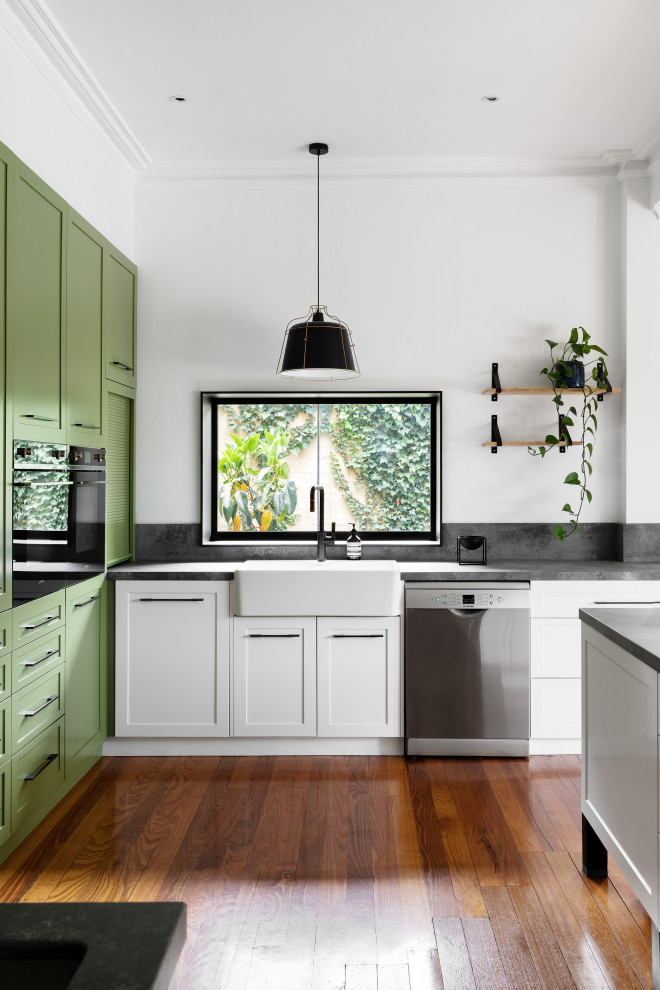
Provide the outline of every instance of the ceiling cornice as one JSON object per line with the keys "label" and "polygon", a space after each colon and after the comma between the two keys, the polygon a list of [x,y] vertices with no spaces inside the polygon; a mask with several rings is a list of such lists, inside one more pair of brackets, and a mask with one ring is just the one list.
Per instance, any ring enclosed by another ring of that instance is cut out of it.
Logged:
{"label": "ceiling cornice", "polygon": [[[527,180],[576,180],[616,181],[619,167],[613,162],[607,162],[600,158],[534,159],[511,158],[377,159],[367,160],[330,158],[323,161],[323,184],[368,181],[398,182],[403,181],[418,184],[490,180],[500,182]],[[299,161],[237,161],[189,163],[185,162],[151,166],[137,176],[140,183],[158,183],[227,181],[245,183],[312,183],[316,180],[307,160],[301,155]]]}
{"label": "ceiling cornice", "polygon": [[[37,69],[49,82],[87,130],[91,132],[89,117],[99,127],[129,168],[133,179],[136,169],[145,169],[150,163],[150,157],[116,110],[57,23],[52,18],[40,0],[3,0],[0,4],[0,23]],[[87,113],[87,120],[81,114],[81,103]]]}

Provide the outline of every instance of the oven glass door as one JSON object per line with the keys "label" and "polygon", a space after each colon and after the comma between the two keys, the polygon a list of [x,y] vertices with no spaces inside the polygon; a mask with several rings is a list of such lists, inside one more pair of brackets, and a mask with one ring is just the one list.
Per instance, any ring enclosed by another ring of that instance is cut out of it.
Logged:
{"label": "oven glass door", "polygon": [[71,482],[69,502],[68,535],[68,557],[70,582],[83,580],[105,570],[105,508],[106,478],[104,468],[77,470],[71,466],[69,477]]}
{"label": "oven glass door", "polygon": [[42,469],[38,466],[33,468],[15,468],[13,477],[13,607],[62,589],[66,584],[68,533],[68,511],[70,482],[66,471],[59,468]]}

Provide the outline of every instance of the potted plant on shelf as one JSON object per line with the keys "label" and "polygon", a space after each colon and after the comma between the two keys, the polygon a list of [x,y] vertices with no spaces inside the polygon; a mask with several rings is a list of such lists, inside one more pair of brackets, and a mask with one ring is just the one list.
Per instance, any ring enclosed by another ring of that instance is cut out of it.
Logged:
{"label": "potted plant on shelf", "polygon": [[[554,526],[554,537],[561,541],[578,531],[579,518],[586,502],[592,502],[592,494],[587,485],[593,469],[591,462],[598,423],[596,414],[598,389],[608,388],[607,368],[603,359],[608,356],[603,348],[591,342],[591,337],[582,326],[571,329],[570,338],[559,355],[555,355],[555,349],[561,345],[546,338],[550,351],[550,365],[541,370],[540,374],[547,377],[553,390],[553,399],[558,415],[558,436],[551,434],[546,435],[546,445],[540,445],[538,449],[528,447],[529,454],[543,458],[553,449],[573,445],[567,429],[574,426],[579,416],[580,437],[578,441],[581,445],[581,462],[578,471],[572,471],[564,478],[564,484],[577,488],[576,495],[578,499],[575,509],[567,502],[561,510],[569,515],[569,528],[561,524]],[[572,404],[566,414],[562,410],[565,404],[563,397],[566,388],[579,390],[583,397],[580,413]],[[597,356],[590,361],[584,359],[593,353]]]}

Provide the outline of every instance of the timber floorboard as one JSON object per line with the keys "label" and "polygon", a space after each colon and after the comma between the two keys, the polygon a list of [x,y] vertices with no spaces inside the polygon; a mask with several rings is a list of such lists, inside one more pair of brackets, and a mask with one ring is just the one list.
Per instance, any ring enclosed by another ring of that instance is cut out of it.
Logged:
{"label": "timber floorboard", "polygon": [[580,870],[580,762],[578,756],[532,757],[528,760],[377,757],[271,757],[104,758],[0,867],[0,902],[185,901],[188,911],[188,937],[179,965],[179,990],[529,990],[652,990],[649,917],[614,863],[607,880],[589,881]]}

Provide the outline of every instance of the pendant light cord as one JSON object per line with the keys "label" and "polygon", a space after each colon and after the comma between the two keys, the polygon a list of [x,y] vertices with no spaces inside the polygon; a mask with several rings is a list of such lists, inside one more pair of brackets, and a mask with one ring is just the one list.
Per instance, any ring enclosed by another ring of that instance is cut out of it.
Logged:
{"label": "pendant light cord", "polygon": [[317,155],[317,311],[320,311],[320,155]]}

